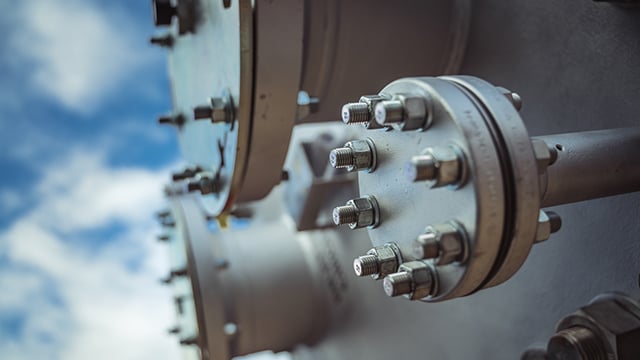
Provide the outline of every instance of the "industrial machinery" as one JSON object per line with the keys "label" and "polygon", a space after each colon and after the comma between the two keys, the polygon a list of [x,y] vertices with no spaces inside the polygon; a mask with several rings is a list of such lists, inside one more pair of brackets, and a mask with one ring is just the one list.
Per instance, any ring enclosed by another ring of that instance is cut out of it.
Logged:
{"label": "industrial machinery", "polygon": [[153,0],[154,21],[163,30],[150,41],[168,49],[173,109],[158,121],[175,126],[188,167],[174,174],[167,188],[170,210],[162,213],[163,238],[170,246],[173,266],[165,280],[174,290],[179,322],[173,331],[191,358],[226,359],[265,350],[288,351],[293,359],[539,359],[640,359],[639,244],[640,136],[635,95],[639,91],[640,13],[632,1],[617,2],[571,1],[430,0],[395,2],[376,0],[274,0]]}

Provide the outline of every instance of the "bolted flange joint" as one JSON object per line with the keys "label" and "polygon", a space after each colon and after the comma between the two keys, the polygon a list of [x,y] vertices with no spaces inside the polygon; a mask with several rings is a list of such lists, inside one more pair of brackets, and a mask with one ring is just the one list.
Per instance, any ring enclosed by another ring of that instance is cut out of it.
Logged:
{"label": "bolted flange joint", "polygon": [[467,260],[468,254],[468,242],[466,234],[462,225],[456,222],[452,221],[451,222],[430,226],[426,228],[424,233],[418,236],[413,245],[413,255],[418,259],[434,259],[434,264],[438,266],[446,265],[455,262],[461,263]]}
{"label": "bolted flange joint", "polygon": [[366,170],[371,173],[375,168],[377,164],[377,156],[375,146],[371,139],[367,139],[365,140],[355,140],[347,142],[342,148],[337,148],[332,150],[329,155],[330,164],[335,168],[344,168],[349,171],[360,170]]}
{"label": "bolted flange joint", "polygon": [[225,93],[226,96],[221,97],[209,98],[209,104],[197,106],[193,109],[193,115],[195,120],[202,120],[207,119],[214,123],[228,123],[232,122],[234,118],[233,110],[233,105],[230,97]]}
{"label": "bolted flange joint", "polygon": [[367,252],[367,254],[354,259],[353,266],[355,274],[360,277],[369,275],[376,280],[382,279],[389,274],[396,272],[403,260],[401,252],[398,246],[394,243],[387,243],[383,245],[375,247]]}
{"label": "bolted flange joint", "polygon": [[379,206],[374,196],[367,196],[354,199],[348,201],[345,206],[340,206],[333,209],[333,220],[336,225],[348,225],[352,229],[356,229],[365,227],[374,228],[378,226],[380,222],[379,213]]}
{"label": "bolted flange joint", "polygon": [[437,274],[435,268],[426,262],[422,261],[412,261],[403,263],[398,269],[398,272],[391,274],[384,278],[383,287],[386,294],[391,297],[403,295],[410,300],[418,300],[429,297],[437,293]]}

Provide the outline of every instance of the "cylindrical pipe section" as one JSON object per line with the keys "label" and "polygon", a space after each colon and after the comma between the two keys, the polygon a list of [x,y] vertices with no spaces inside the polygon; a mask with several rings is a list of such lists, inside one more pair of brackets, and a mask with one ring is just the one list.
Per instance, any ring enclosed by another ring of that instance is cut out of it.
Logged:
{"label": "cylindrical pipe section", "polygon": [[542,207],[558,205],[631,192],[640,191],[640,127],[550,135],[539,137],[551,147],[555,147],[558,157],[554,164],[548,167],[541,180]]}

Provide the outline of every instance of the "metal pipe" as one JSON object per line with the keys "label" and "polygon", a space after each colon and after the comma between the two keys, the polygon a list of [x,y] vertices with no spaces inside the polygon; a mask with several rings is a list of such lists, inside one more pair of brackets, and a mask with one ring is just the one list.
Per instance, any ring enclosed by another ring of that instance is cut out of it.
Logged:
{"label": "metal pipe", "polygon": [[541,176],[542,207],[546,207],[632,192],[640,191],[640,127],[635,127],[542,136],[538,138],[557,150],[557,160],[547,168],[546,173]]}

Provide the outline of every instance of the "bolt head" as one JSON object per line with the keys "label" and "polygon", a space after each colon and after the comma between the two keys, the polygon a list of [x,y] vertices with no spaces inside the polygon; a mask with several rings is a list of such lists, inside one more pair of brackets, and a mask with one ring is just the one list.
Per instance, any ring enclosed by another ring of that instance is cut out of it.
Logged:
{"label": "bolt head", "polygon": [[541,210],[540,209],[535,239],[534,242],[537,243],[542,242],[548,239],[551,235],[553,233],[559,230],[561,226],[561,219],[559,215],[554,212]]}
{"label": "bolt head", "polygon": [[440,253],[440,249],[438,240],[437,235],[430,231],[429,231],[424,234],[419,235],[417,239],[413,242],[413,254],[416,259],[430,259],[437,258]]}
{"label": "bolt head", "polygon": [[549,166],[554,163],[557,158],[557,153],[555,150],[555,148],[551,149],[547,146],[546,142],[540,139],[532,139],[531,142],[534,153],[536,160],[539,174],[544,174]]}
{"label": "bolt head", "polygon": [[[412,292],[404,295],[411,300],[419,300],[431,296],[436,292],[437,286],[434,271],[428,264],[422,261],[412,261],[403,263],[398,269],[398,273],[403,272],[410,274],[413,281]],[[394,274],[388,276],[390,277]]]}
{"label": "bolt head", "polygon": [[461,182],[464,171],[463,166],[465,165],[459,155],[460,151],[455,146],[437,146],[435,147],[426,148],[424,155],[430,156],[435,160],[436,175],[430,182],[430,187],[438,187],[458,184]]}
{"label": "bolt head", "polygon": [[463,232],[462,225],[452,222],[429,226],[425,230],[425,235],[433,239],[438,245],[438,254],[434,263],[439,266],[450,264],[457,261],[460,262],[464,261],[466,256],[466,237]]}
{"label": "bolt head", "polygon": [[404,170],[406,178],[410,181],[415,182],[428,180],[432,180],[436,179],[437,175],[437,163],[431,154],[427,154],[423,155],[413,156],[409,162],[405,166]]}
{"label": "bolt head", "polygon": [[229,121],[228,116],[228,107],[226,101],[222,98],[213,98],[210,100],[212,109],[211,118],[212,122],[216,123]]}
{"label": "bolt head", "polygon": [[404,272],[398,272],[389,275],[384,279],[383,283],[383,287],[384,291],[387,296],[392,297],[409,294],[412,292],[413,284],[413,280],[410,273]]}

